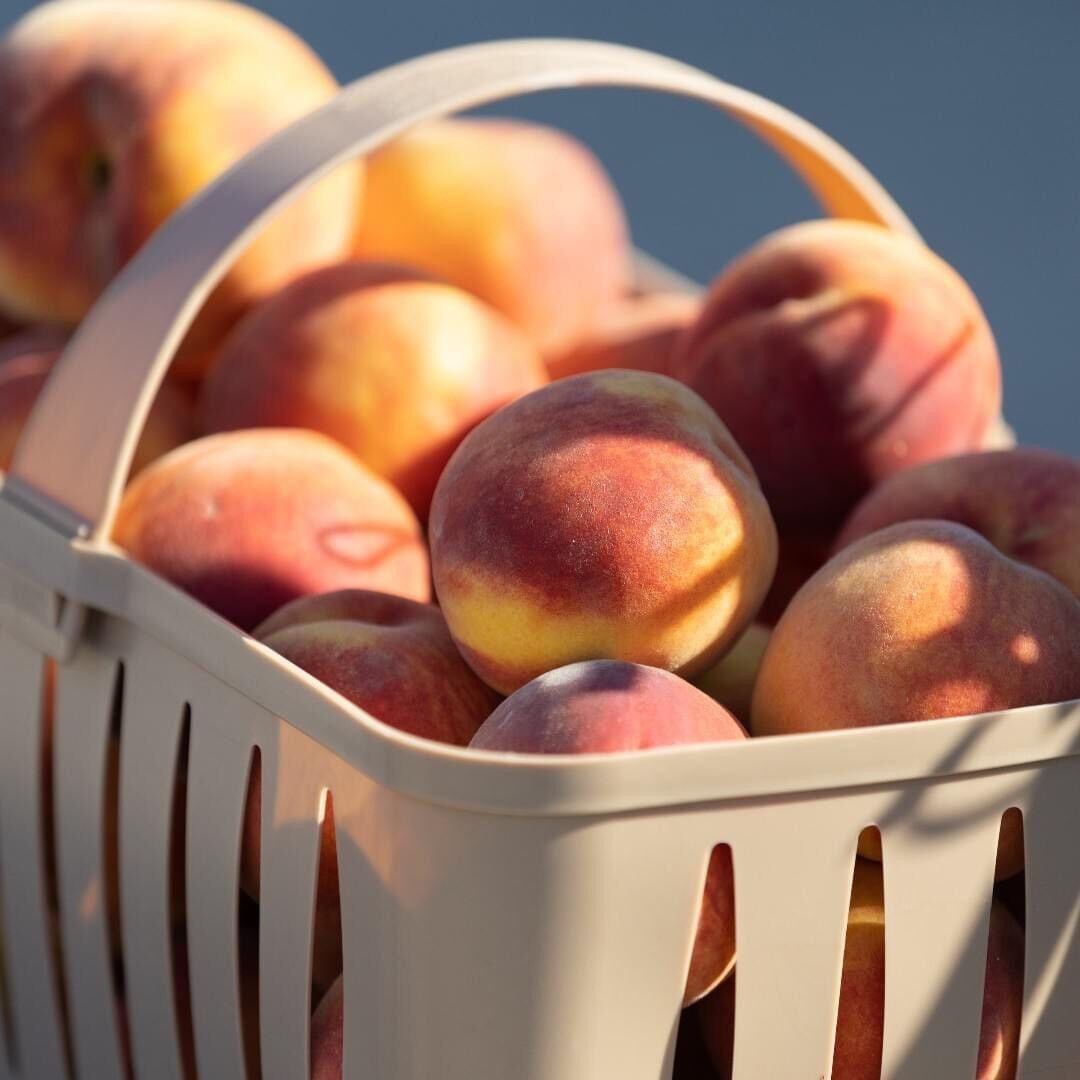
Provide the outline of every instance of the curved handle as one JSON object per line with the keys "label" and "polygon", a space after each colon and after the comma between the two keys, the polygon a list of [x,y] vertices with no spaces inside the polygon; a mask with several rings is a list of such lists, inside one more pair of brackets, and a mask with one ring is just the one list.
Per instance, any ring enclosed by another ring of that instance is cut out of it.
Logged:
{"label": "curved handle", "polygon": [[536,39],[489,43],[450,49],[396,65],[354,82],[326,105],[265,141],[173,215],[110,285],[70,342],[28,421],[0,497],[14,499],[65,531],[106,539],[145,417],[174,353],[200,306],[235,258],[274,211],[345,160],[371,151],[418,122],[538,90],[593,85],[651,89],[701,100],[730,112],[773,146],[798,171],[830,215],[870,220],[914,235],[914,227],[885,191],[855,159],[821,131],[778,105],[679,62],[631,47],[582,41]]}

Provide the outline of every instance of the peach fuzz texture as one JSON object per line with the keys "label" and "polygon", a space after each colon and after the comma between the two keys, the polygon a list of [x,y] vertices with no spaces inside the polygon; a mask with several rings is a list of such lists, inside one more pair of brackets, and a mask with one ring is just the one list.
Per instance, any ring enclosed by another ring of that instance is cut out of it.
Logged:
{"label": "peach fuzz texture", "polygon": [[994,339],[979,304],[961,276],[921,243],[871,224],[827,220],[799,224],[774,233],[734,261],[712,284],[702,315],[685,336],[672,363],[672,373],[699,392],[727,424],[753,464],[780,527],[817,532],[838,526],[842,517],[868,489],[896,471],[930,459],[981,448],[1001,408],[1001,371]]}
{"label": "peach fuzz texture", "polygon": [[562,349],[585,332],[609,303],[624,291],[632,275],[626,222],[618,194],[594,154],[578,140],[553,128],[518,120],[468,118],[437,121],[412,130],[373,153],[367,160],[365,210],[356,239],[356,253],[364,257],[404,262],[421,267],[485,300],[524,330],[545,353]]}
{"label": "peach fuzz texture", "polygon": [[851,513],[834,545],[838,551],[861,537],[901,521],[926,517],[954,521],[978,531],[1006,555],[1042,570],[1059,580],[1080,598],[1080,460],[1039,448],[1022,447],[943,458],[896,474],[871,491]]}
{"label": "peach fuzz texture", "polygon": [[724,426],[696,395],[664,375],[614,370],[565,378],[518,400],[477,426],[456,451],[436,488],[429,528],[434,584],[452,634],[466,659],[489,684],[506,694],[543,672],[577,660],[607,658],[644,663],[692,676],[712,664],[753,617],[771,580],[776,561],[776,529],[748,462]]}
{"label": "peach fuzz texture", "polygon": [[[9,29],[0,47],[0,235],[0,307],[18,318],[75,324],[85,315],[105,286],[172,212],[266,137],[333,97],[337,81],[313,51],[285,26],[247,6],[222,0],[85,0],[55,0],[35,8]],[[246,306],[301,271],[349,252],[359,203],[361,167],[354,163],[337,171],[282,212],[242,255],[203,309],[181,349],[175,370],[191,378],[200,375],[220,337]]]}
{"label": "peach fuzz texture", "polygon": [[[1065,701],[1080,697],[1080,602],[1053,578],[1003,555],[980,535],[960,524],[938,521],[915,521],[892,526],[859,540],[831,560],[799,592],[774,629],[763,658],[752,701],[751,730],[756,737],[927,720]],[[998,878],[1022,869],[1023,849],[1018,818],[1005,816],[998,862]],[[875,845],[862,845],[863,854],[877,854]]]}
{"label": "peach fuzz texture", "polygon": [[257,628],[254,636],[349,699],[378,719],[402,731],[454,745],[466,745],[501,698],[472,672],[462,659],[451,638],[442,614],[437,607],[398,596],[369,590],[351,589],[298,599],[284,606]]}
{"label": "peach fuzz texture", "polygon": [[346,588],[373,588],[425,602],[430,596],[428,559],[418,522],[402,496],[325,435],[291,429],[261,429],[205,437],[173,451],[140,473],[124,493],[112,538],[133,557],[244,630],[250,630],[285,603],[302,596]]}
{"label": "peach fuzz texture", "polygon": [[354,261],[332,264],[303,276],[252,310],[226,339],[204,384],[200,407],[202,428],[209,432],[251,427],[285,426],[311,428],[333,437],[404,494],[422,520],[426,517],[436,482],[457,444],[479,421],[509,401],[547,382],[547,374],[533,345],[511,323],[471,295],[450,285],[419,279],[415,271],[386,265]]}
{"label": "peach fuzz texture", "polygon": [[[469,745],[477,749],[523,753],[612,753],[682,744],[745,740],[746,732],[731,713],[679,677],[659,669],[612,660],[592,660],[569,665],[538,677],[507,698],[482,725]],[[701,915],[694,940],[683,1004],[699,1000],[732,970],[735,958],[734,893],[731,851],[723,846],[710,855]]]}

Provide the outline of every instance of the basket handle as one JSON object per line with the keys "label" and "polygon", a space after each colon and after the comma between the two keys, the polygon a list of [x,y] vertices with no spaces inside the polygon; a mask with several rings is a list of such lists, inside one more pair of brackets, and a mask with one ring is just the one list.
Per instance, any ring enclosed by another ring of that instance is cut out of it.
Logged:
{"label": "basket handle", "polygon": [[339,164],[372,151],[418,122],[539,90],[600,85],[650,89],[702,100],[729,112],[775,148],[801,176],[830,215],[872,221],[914,235],[914,227],[875,179],[844,149],[812,125],[778,105],[675,60],[631,47],[584,41],[535,39],[487,43],[450,49],[389,67],[351,84],[329,103],[266,140],[172,216],[110,285],[71,340],[26,425],[0,498],[12,500],[71,536],[108,537],[137,440],[151,404],[182,337],[208,294],[270,215]]}

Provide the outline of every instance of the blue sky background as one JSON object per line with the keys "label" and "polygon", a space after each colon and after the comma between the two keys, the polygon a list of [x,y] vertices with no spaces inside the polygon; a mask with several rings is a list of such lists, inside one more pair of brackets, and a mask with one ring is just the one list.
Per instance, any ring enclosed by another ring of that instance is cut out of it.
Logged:
{"label": "blue sky background", "polygon": [[[255,5],[301,32],[343,81],[391,62],[453,43],[520,35],[584,36],[626,42],[677,56],[799,111],[848,146],[892,192],[931,244],[968,279],[983,303],[1002,349],[1007,415],[1024,441],[1080,454],[1080,7],[1078,0],[944,0],[936,5],[858,0],[672,0],[668,3],[634,4],[602,0],[382,0],[261,0]],[[700,105],[621,91],[554,93],[517,101],[498,110],[559,124],[588,141],[610,168],[623,194],[638,244],[700,280],[710,279],[732,256],[772,229],[816,214],[816,206],[770,152],[732,122]],[[33,5],[23,0],[0,0],[0,21],[6,23]]]}

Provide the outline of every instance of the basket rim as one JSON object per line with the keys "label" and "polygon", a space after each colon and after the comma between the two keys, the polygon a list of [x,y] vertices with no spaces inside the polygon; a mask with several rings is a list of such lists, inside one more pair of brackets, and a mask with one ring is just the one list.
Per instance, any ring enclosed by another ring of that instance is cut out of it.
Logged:
{"label": "basket rim", "polygon": [[378,720],[111,545],[81,540],[67,541],[26,513],[0,499],[0,575],[18,573],[44,583],[88,611],[124,621],[271,714],[294,727],[379,784],[424,801],[485,813],[546,816],[602,814],[684,808],[693,804],[729,805],[750,799],[827,796],[875,787],[944,782],[990,771],[1027,771],[1043,762],[1080,755],[1080,700],[923,722],[884,724],[876,727],[756,738],[738,742],[667,747],[610,754],[528,755],[454,747],[402,732]]}

